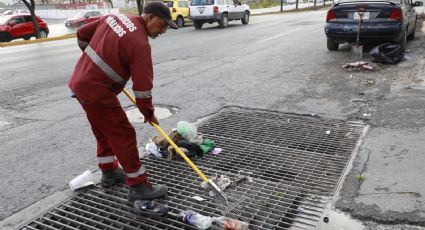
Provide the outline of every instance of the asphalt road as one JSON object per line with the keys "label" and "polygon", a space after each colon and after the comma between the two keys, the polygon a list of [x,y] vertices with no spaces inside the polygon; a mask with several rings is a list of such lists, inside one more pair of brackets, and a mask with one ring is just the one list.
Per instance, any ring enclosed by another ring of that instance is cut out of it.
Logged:
{"label": "asphalt road", "polygon": [[[180,112],[160,122],[164,129],[169,130],[181,119],[192,122],[217,112],[220,108],[231,105],[299,113],[313,113],[326,117],[366,121],[371,127],[350,174],[347,178],[336,206],[362,221],[367,229],[420,229],[402,224],[425,226],[425,169],[422,165],[425,160],[424,149],[424,78],[425,36],[419,31],[416,40],[408,43],[407,59],[396,66],[381,66],[372,72],[348,72],[341,68],[344,63],[354,61],[346,44],[337,52],[327,52],[323,27],[326,10],[252,17],[249,25],[245,26],[238,22],[231,22],[228,29],[218,29],[215,24],[206,26],[201,30],[186,27],[177,31],[171,31],[151,42],[153,53],[155,79],[153,95],[155,104],[179,108]],[[96,170],[95,143],[81,107],[69,95],[66,85],[81,51],[77,48],[75,39],[69,39],[0,49],[0,170],[0,221],[39,200],[57,192],[67,190],[69,180],[88,169]],[[155,132],[151,127],[139,123],[135,125],[138,132],[139,144],[141,148]],[[129,106],[127,99],[120,96],[123,106]],[[365,178],[362,182],[354,179],[361,174]],[[368,55],[364,60],[372,60]]]}

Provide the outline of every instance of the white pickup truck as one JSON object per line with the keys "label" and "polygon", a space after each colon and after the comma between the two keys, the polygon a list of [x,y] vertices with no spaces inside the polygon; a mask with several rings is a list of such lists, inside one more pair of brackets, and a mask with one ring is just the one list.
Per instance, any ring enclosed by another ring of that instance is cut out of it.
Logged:
{"label": "white pickup truck", "polygon": [[192,0],[190,6],[189,5],[190,10],[189,17],[193,22],[195,29],[201,29],[204,23],[210,23],[219,22],[219,27],[224,28],[228,26],[229,21],[237,20],[241,20],[244,25],[249,23],[250,10],[248,5],[242,3],[237,0]]}

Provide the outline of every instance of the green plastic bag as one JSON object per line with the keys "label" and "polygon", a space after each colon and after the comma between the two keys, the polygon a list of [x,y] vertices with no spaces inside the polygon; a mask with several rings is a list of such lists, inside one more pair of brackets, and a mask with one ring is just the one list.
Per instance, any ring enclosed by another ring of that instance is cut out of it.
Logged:
{"label": "green plastic bag", "polygon": [[204,139],[203,145],[202,143],[200,146],[200,147],[202,150],[204,154],[205,154],[211,151],[215,146],[215,142],[209,139]]}
{"label": "green plastic bag", "polygon": [[191,123],[184,121],[179,121],[177,124],[177,131],[180,135],[181,136],[190,142],[192,142],[197,139],[197,127],[192,123]]}

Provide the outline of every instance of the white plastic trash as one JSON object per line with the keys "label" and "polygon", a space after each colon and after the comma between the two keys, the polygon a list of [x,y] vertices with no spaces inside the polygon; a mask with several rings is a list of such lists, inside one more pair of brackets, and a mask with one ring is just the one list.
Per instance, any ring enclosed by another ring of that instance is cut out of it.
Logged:
{"label": "white plastic trash", "polygon": [[70,189],[73,191],[77,190],[77,189],[91,185],[95,184],[94,183],[93,180],[93,176],[90,170],[87,170],[69,182]]}

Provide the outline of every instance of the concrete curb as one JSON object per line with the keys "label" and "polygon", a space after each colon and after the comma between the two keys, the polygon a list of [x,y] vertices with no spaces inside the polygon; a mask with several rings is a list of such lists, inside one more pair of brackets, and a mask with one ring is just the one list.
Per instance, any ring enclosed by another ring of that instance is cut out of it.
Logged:
{"label": "concrete curb", "polygon": [[36,43],[51,41],[67,39],[76,37],[76,35],[74,32],[73,34],[69,34],[55,37],[45,38],[40,39],[23,41],[9,42],[0,42],[0,47],[7,47],[21,45]]}

